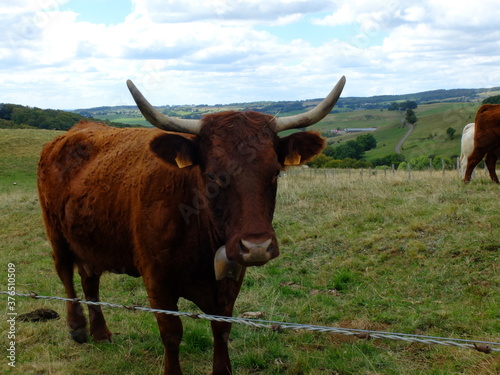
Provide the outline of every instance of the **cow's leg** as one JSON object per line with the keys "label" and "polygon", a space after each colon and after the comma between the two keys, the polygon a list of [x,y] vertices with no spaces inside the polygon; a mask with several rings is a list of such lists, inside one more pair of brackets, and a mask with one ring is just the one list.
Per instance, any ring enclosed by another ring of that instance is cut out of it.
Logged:
{"label": "cow's leg", "polygon": [[489,172],[491,178],[493,182],[498,183],[499,183],[499,180],[496,173],[496,169],[497,155],[493,152],[489,152],[486,156],[485,162]]}
{"label": "cow's leg", "polygon": [[[165,314],[155,313],[156,318],[159,328],[160,334],[165,351],[164,375],[182,375],[179,359],[179,349],[183,334],[183,327],[180,317]],[[151,307],[155,309],[178,311],[177,303],[179,297],[165,286],[170,284],[159,280],[144,273],[143,278],[146,286]]]}
{"label": "cow's leg", "polygon": [[[228,344],[231,327],[230,323],[212,321],[211,324],[213,334],[214,342],[213,365],[213,375],[228,375],[232,374],[231,364],[228,349]],[[229,316],[232,314],[228,314]]]}
{"label": "cow's leg", "polygon": [[[240,289],[244,276],[245,271],[243,271],[238,282],[227,278],[217,283],[217,294],[213,295],[213,289],[208,286],[204,293],[194,297],[193,300],[205,313],[215,315],[231,317],[233,312],[234,304]],[[232,369],[228,349],[228,345],[231,328],[231,323],[212,321],[211,325],[214,341],[213,364],[213,375],[228,375],[232,374]]]}
{"label": "cow's leg", "polygon": [[464,182],[469,182],[471,178],[472,173],[474,169],[481,160],[482,160],[486,153],[483,149],[479,148],[474,148],[473,152],[471,154],[468,159],[467,166],[464,178]]}
{"label": "cow's leg", "polygon": [[[53,250],[53,257],[57,273],[64,286],[67,298],[75,299],[77,296],[74,287],[73,277],[74,273],[74,261],[68,245],[64,239],[59,239],[51,238]],[[67,323],[69,327],[71,337],[78,343],[82,343],[87,341],[88,337],[86,326],[86,321],[81,304],[76,302],[67,302]]]}
{"label": "cow's leg", "polygon": [[[179,349],[183,333],[183,326],[180,318],[175,316],[170,316],[163,314],[156,314],[156,317],[158,324],[162,341],[165,349],[165,354],[164,375],[181,375],[182,371],[180,366],[179,355]],[[172,310],[174,308],[162,306],[161,309]],[[159,306],[154,308],[160,308]]]}
{"label": "cow's leg", "polygon": [[[95,341],[111,341],[111,337],[112,335],[107,326],[102,311],[101,306],[95,305],[88,305],[90,328],[90,333]],[[79,272],[84,293],[87,301],[99,302],[99,289],[100,275],[93,273],[90,269],[86,270],[86,267],[79,266]]]}
{"label": "cow's leg", "polygon": [[462,179],[465,175],[465,173],[467,162],[467,156],[466,158],[465,154],[461,154],[460,159],[460,168]]}

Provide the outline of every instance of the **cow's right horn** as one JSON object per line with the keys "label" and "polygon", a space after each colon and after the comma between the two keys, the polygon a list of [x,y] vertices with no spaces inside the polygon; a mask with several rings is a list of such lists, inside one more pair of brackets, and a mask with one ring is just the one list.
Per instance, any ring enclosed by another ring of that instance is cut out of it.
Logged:
{"label": "cow's right horn", "polygon": [[195,120],[174,118],[163,114],[157,110],[151,105],[137,88],[131,80],[127,80],[127,85],[138,107],[146,120],[156,127],[165,130],[170,131],[183,132],[193,134],[199,134],[201,125],[201,121]]}
{"label": "cow's right horn", "polygon": [[342,92],[346,82],[346,78],[342,76],[336,85],[327,97],[314,108],[305,113],[284,117],[280,117],[276,118],[276,132],[280,132],[285,130],[299,128],[305,128],[318,122],[328,115],[335,105]]}

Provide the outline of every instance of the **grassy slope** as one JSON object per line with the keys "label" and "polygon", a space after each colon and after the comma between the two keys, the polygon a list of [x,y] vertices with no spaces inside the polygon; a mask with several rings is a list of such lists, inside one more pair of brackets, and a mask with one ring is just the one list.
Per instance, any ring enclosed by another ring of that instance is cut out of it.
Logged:
{"label": "grassy slope", "polygon": [[[450,157],[460,155],[460,140],[463,127],[468,123],[474,121],[474,116],[480,104],[474,103],[440,103],[419,106],[415,111],[418,119],[415,130],[403,145],[403,154],[407,160],[420,156],[440,155]],[[384,156],[390,153],[394,153],[396,145],[406,132],[407,128],[401,125],[402,116],[397,112],[392,111],[369,110],[365,111],[346,112],[330,115],[315,128],[323,132],[332,129],[343,129],[347,127],[353,128],[360,127],[378,127],[377,131],[372,133],[377,141],[377,148],[366,153],[366,159],[370,160]],[[328,139],[328,142],[338,143],[353,139],[364,133],[352,133]],[[454,140],[449,141],[445,131],[450,127],[456,130]]]}
{"label": "grassy slope", "polygon": [[[307,172],[297,176],[291,173],[280,181],[275,227],[281,246],[281,256],[264,267],[250,269],[236,306],[236,314],[246,311],[264,311],[265,319],[422,334],[500,341],[500,282],[498,229],[500,225],[498,188],[485,177],[463,186],[455,173],[419,173],[408,182],[405,174],[384,177],[380,172],[377,177],[353,172],[350,176],[338,174],[335,179]],[[463,349],[374,340],[367,342],[338,335],[302,332],[276,333],[235,325],[230,346],[236,374],[496,374],[500,372],[500,356],[483,354]],[[77,345],[68,336],[63,319],[44,323],[17,323],[18,368],[12,372],[1,362],[2,373],[45,374],[148,374],[161,372],[162,350],[154,318],[151,314],[105,309],[110,328],[115,334],[113,343]],[[35,189],[36,160],[42,144],[58,132],[14,133],[1,132],[0,161],[9,156],[8,172],[0,177],[0,238],[0,280],[6,280],[6,263],[16,263],[18,292],[34,291],[47,295],[63,295],[63,288],[54,271],[40,215]],[[184,320],[186,331],[181,353],[186,374],[209,373],[211,360],[211,336],[208,322]],[[113,302],[146,305],[147,300],[141,280],[117,275],[103,277],[102,299]],[[17,298],[18,313],[25,313],[41,307],[51,308],[64,316],[64,303]],[[24,176],[22,189],[10,187],[10,176]],[[182,302],[181,310],[198,311],[188,302]],[[6,322],[2,318],[0,328],[3,333]],[[2,335],[0,345],[4,346],[6,337]]]}
{"label": "grassy slope", "polygon": [[[451,103],[446,105],[438,104],[424,106],[416,111],[418,121],[414,132],[403,146],[405,155],[407,160],[422,155],[432,155],[455,156],[460,155],[460,144],[461,134],[464,126],[469,123],[474,121],[475,114],[480,104],[461,103]],[[451,142],[447,137],[446,130],[450,127],[456,129],[455,140]],[[429,139],[429,135],[433,135],[433,139]]]}
{"label": "grassy slope", "polygon": [[36,185],[36,167],[43,144],[54,138],[63,132],[58,131],[22,129],[0,129],[0,193],[22,190],[32,190]]}

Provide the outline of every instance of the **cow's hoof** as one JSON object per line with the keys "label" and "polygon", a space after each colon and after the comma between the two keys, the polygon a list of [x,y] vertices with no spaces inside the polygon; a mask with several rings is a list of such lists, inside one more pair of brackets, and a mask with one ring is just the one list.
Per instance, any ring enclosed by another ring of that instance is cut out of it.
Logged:
{"label": "cow's hoof", "polygon": [[91,334],[95,342],[112,342],[112,334],[107,330],[104,332],[100,333],[94,332]]}
{"label": "cow's hoof", "polygon": [[70,329],[70,334],[73,340],[78,343],[84,343],[88,341],[88,336],[86,328],[79,328],[81,329],[71,330]]}

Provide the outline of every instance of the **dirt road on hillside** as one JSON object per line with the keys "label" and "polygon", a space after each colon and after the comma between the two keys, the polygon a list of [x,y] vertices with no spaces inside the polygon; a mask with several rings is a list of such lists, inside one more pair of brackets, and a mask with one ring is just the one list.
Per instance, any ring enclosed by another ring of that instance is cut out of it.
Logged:
{"label": "dirt road on hillside", "polygon": [[401,140],[400,140],[396,146],[395,151],[397,154],[401,154],[402,145],[413,131],[414,131],[414,125],[410,123],[406,123],[407,127],[408,125],[408,130],[407,132]]}

